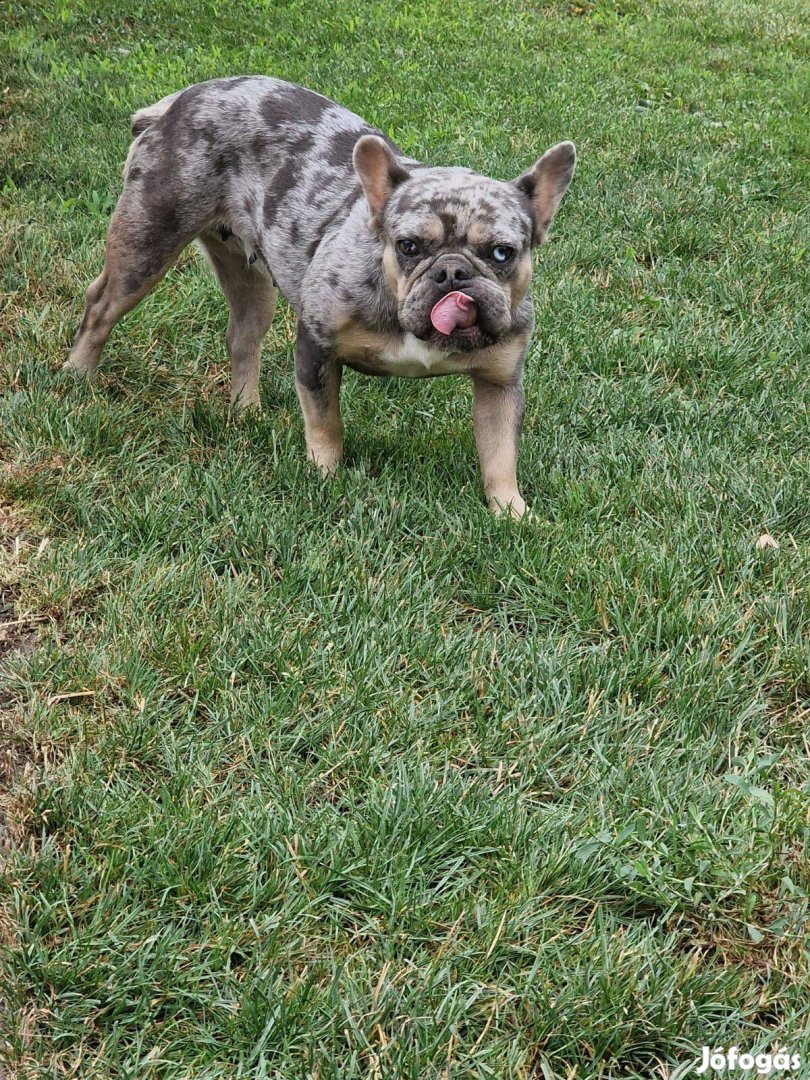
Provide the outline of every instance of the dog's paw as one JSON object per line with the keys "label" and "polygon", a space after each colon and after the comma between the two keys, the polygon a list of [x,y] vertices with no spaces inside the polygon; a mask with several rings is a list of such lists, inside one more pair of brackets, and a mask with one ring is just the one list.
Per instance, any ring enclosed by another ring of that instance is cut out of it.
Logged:
{"label": "dog's paw", "polygon": [[318,467],[320,474],[323,480],[329,480],[334,478],[338,473],[342,464],[342,461],[337,461],[330,465],[323,465]]}
{"label": "dog's paw", "polygon": [[340,467],[343,460],[342,451],[322,449],[316,453],[311,448],[308,454],[308,459],[311,464],[317,468],[324,480],[334,476]]}
{"label": "dog's paw", "polygon": [[72,353],[64,363],[61,370],[72,375],[88,378],[92,378],[96,371],[97,365],[90,360],[76,353]]}
{"label": "dog's paw", "polygon": [[253,415],[259,415],[262,411],[261,401],[257,392],[256,394],[251,396],[243,395],[239,395],[231,399],[231,409],[234,414],[239,415],[243,415],[249,413]]}
{"label": "dog's paw", "polygon": [[515,494],[505,499],[496,497],[489,498],[488,503],[489,508],[497,517],[508,517],[516,521],[523,520],[530,516],[526,503],[518,493]]}

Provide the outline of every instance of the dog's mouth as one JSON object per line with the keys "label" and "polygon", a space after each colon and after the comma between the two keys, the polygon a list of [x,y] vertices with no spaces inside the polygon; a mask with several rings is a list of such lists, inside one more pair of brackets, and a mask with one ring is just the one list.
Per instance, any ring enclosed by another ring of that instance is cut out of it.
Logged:
{"label": "dog's mouth", "polygon": [[478,306],[474,299],[465,293],[454,291],[442,297],[433,307],[430,313],[430,323],[429,340],[440,347],[465,350],[479,348],[492,342],[492,335],[484,331],[480,323],[480,315]]}
{"label": "dog's mouth", "polygon": [[435,349],[450,353],[474,352],[495,345],[511,328],[511,315],[503,290],[496,283],[480,278],[471,279],[455,290],[444,291],[423,280],[408,292],[399,309],[399,322],[401,327]]}
{"label": "dog's mouth", "polygon": [[430,313],[430,321],[434,329],[440,334],[448,336],[458,329],[463,331],[469,329],[478,322],[478,307],[474,300],[466,294],[458,291],[453,291],[442,297],[433,307]]}
{"label": "dog's mouth", "polygon": [[496,340],[495,336],[485,331],[478,325],[474,325],[468,328],[455,330],[452,334],[446,335],[432,329],[425,339],[428,343],[436,348],[452,352],[467,352],[481,349],[493,344]]}

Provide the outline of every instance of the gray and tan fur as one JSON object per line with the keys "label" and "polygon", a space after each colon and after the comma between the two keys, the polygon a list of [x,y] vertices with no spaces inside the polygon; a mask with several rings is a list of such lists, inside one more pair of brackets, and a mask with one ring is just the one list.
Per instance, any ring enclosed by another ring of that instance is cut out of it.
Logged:
{"label": "gray and tan fur", "polygon": [[[474,429],[489,506],[520,516],[526,508],[516,484],[517,446],[523,418],[522,369],[533,321],[529,292],[532,246],[542,243],[573,173],[576,155],[572,143],[557,144],[513,184],[490,179],[463,168],[430,168],[403,155],[390,139],[347,110],[310,90],[272,78],[248,76],[195,84],[135,114],[123,190],[110,222],[103,273],[88,289],[86,308],[66,367],[92,375],[114,324],[152,290],[190,241],[197,239],[218,279],[231,310],[226,339],[231,362],[231,399],[242,407],[259,404],[260,343],[271,323],[279,289],[297,313],[296,380],[310,458],[326,473],[342,460],[343,428],[338,399],[343,365],[368,373],[410,377],[460,373],[472,378]],[[431,310],[446,293],[463,292],[474,301],[475,325],[440,334],[431,323]]]}

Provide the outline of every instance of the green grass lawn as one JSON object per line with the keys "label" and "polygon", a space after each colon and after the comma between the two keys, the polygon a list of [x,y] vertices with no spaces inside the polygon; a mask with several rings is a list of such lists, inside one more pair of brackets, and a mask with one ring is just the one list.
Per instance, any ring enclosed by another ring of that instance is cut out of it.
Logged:
{"label": "green grass lawn", "polygon": [[[0,989],[7,1077],[678,1078],[706,1044],[809,1052],[810,392],[810,12],[802,0],[614,0],[332,4],[328,2],[5,0],[0,35],[0,723],[7,849],[0,895]],[[190,250],[157,291],[114,332],[95,388],[60,374],[88,283],[98,272],[129,139],[128,113],[192,81],[242,72],[273,73],[327,93],[390,133],[409,154],[511,178],[563,137],[577,142],[581,164],[534,277],[538,330],[528,360],[526,427],[518,476],[535,518],[519,526],[492,518],[482,503],[465,381],[344,380],[347,466],[325,485],[307,465],[292,372],[293,316],[283,307],[264,347],[263,415],[235,422],[226,409],[225,304],[201,259]],[[756,547],[766,531],[779,549]]]}

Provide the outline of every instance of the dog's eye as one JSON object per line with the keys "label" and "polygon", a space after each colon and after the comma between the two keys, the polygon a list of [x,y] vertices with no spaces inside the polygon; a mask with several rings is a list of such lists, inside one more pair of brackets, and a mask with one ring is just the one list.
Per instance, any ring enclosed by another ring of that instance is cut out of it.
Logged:
{"label": "dog's eye", "polygon": [[415,257],[419,252],[419,246],[418,242],[410,238],[398,240],[397,247],[401,254],[409,258]]}
{"label": "dog's eye", "polygon": [[504,245],[498,245],[493,248],[491,258],[497,263],[504,264],[510,260],[514,253],[514,249]]}

